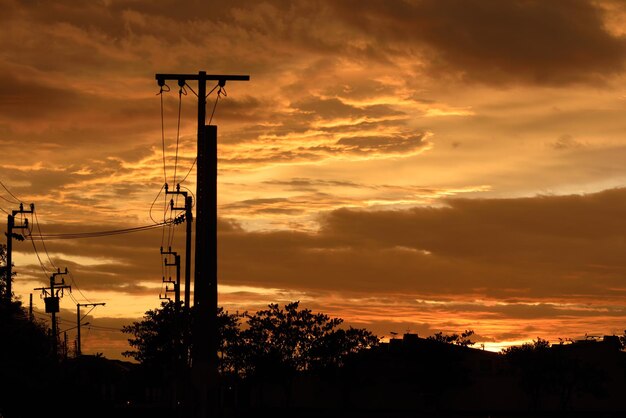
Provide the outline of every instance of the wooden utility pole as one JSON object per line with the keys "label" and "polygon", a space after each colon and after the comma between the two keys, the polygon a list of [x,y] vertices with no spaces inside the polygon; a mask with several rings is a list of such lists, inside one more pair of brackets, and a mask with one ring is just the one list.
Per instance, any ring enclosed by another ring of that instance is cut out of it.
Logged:
{"label": "wooden utility pole", "polygon": [[160,86],[164,86],[167,80],[176,80],[181,87],[186,85],[188,81],[197,81],[198,113],[197,146],[196,234],[195,241],[194,298],[194,317],[192,333],[191,370],[194,391],[192,416],[200,418],[216,415],[218,406],[217,363],[218,340],[217,335],[217,126],[206,126],[206,81],[217,81],[219,86],[223,87],[227,80],[249,81],[249,75],[210,75],[201,70],[198,74],[156,74],[155,78]]}
{"label": "wooden utility pole", "polygon": [[51,314],[51,333],[53,352],[55,359],[58,353],[58,345],[57,324],[56,315],[59,311],[59,300],[63,295],[64,290],[69,289],[71,293],[71,286],[66,285],[63,278],[61,283],[56,283],[56,276],[69,274],[66,267],[64,273],[59,269],[50,276],[50,286],[47,288],[43,287],[33,289],[44,292],[45,312]]}
{"label": "wooden utility pole", "polygon": [[89,303],[83,304],[77,303],[77,329],[76,352],[76,357],[82,355],[81,346],[81,323],[82,319],[80,315],[80,307],[88,307],[105,306],[105,303]]}
{"label": "wooden utility pole", "polygon": [[13,233],[14,229],[28,229],[28,219],[25,219],[23,225],[15,225],[15,215],[20,214],[32,214],[34,210],[34,204],[30,203],[30,210],[24,210],[24,206],[21,202],[18,210],[12,210],[12,213],[8,215],[7,222],[7,251],[6,258],[7,262],[6,277],[6,293],[5,298],[9,301],[11,301],[12,295],[12,243],[14,238],[23,242],[24,238],[21,234]]}

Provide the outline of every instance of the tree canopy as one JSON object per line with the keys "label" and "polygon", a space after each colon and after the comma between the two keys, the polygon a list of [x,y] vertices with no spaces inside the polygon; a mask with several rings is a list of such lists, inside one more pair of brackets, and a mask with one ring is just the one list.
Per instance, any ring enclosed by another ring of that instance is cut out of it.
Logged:
{"label": "tree canopy", "polygon": [[[7,289],[7,274],[8,270],[6,249],[6,245],[2,244],[0,247],[0,298],[5,298]],[[13,272],[12,276],[16,274]]]}
{"label": "tree canopy", "polygon": [[[292,302],[281,307],[277,304],[269,304],[268,309],[260,310],[253,314],[243,314],[247,321],[243,325],[239,316],[226,312],[220,307],[218,312],[219,358],[221,371],[250,376],[271,373],[317,370],[328,367],[341,366],[349,355],[377,344],[379,339],[366,329],[338,328],[344,320],[298,307],[300,302]],[[145,365],[156,367],[172,364],[171,359],[176,357],[176,347],[183,341],[191,342],[189,337],[193,318],[193,310],[177,309],[171,301],[145,313],[143,320],[123,328],[124,332],[132,335],[128,342],[135,350],[124,352],[125,356],[131,357]]]}
{"label": "tree canopy", "polygon": [[475,344],[470,338],[474,334],[474,330],[467,330],[460,334],[460,335],[455,333],[447,335],[440,332],[428,337],[427,339],[449,344],[452,344],[466,347]]}
{"label": "tree canopy", "polygon": [[279,369],[294,371],[316,370],[342,365],[348,355],[378,344],[378,338],[365,329],[347,328],[349,329],[338,328],[344,321],[339,318],[332,318],[322,313],[314,313],[308,309],[299,309],[299,302],[292,302],[281,307],[277,304],[270,304],[267,309],[259,311],[248,317],[247,326],[240,334],[240,343],[243,349],[241,352],[244,370],[248,374],[262,374],[268,371]]}

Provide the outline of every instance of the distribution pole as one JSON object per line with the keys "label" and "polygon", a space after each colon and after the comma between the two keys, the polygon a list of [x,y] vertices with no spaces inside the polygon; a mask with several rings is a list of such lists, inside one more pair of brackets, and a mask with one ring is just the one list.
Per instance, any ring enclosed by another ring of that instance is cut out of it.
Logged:
{"label": "distribution pole", "polygon": [[81,321],[82,319],[80,315],[80,307],[86,307],[90,306],[94,307],[99,306],[105,306],[106,303],[89,303],[83,304],[77,303],[77,329],[76,352],[76,357],[82,355],[81,346]]}
{"label": "distribution pole", "polygon": [[44,297],[46,312],[51,314],[51,332],[53,353],[56,358],[58,351],[58,343],[57,326],[56,313],[59,312],[59,295],[63,296],[63,291],[68,288],[71,293],[71,286],[66,285],[63,278],[61,283],[56,283],[56,277],[62,275],[68,274],[68,271],[66,267],[64,273],[59,269],[50,276],[50,288],[36,288],[33,290],[39,290],[43,292],[46,297]]}
{"label": "distribution pole", "polygon": [[8,301],[11,301],[12,295],[12,243],[13,239],[17,239],[23,241],[24,237],[21,235],[13,232],[14,229],[28,229],[28,219],[25,219],[23,225],[15,225],[15,215],[20,214],[32,214],[34,210],[34,204],[30,203],[30,210],[24,210],[23,203],[20,203],[19,210],[12,210],[12,213],[8,215],[7,222],[7,253],[6,257],[7,261],[6,278],[6,294],[5,296]]}
{"label": "distribution pole", "polygon": [[6,252],[7,250],[6,259],[7,264],[6,273],[6,277],[5,298],[10,302],[12,298],[12,243],[13,239],[14,217],[13,215],[9,214],[7,220],[7,234],[6,232],[7,239]]}
{"label": "distribution pole", "polygon": [[[174,263],[169,263],[167,258],[164,259],[164,264],[167,268],[167,266],[175,266],[176,270],[176,279],[174,283],[175,303],[175,310],[178,314],[180,307],[180,256],[175,252],[171,251],[171,247],[169,247],[169,251],[163,251],[161,248],[161,254],[168,255],[174,255]],[[166,288],[166,293],[168,290],[166,286]],[[170,280],[168,283],[172,281]]]}
{"label": "distribution pole", "polygon": [[156,74],[155,78],[160,86],[164,86],[166,80],[177,80],[179,85],[183,86],[190,80],[197,80],[198,112],[198,121],[197,138],[198,144],[197,167],[195,260],[194,279],[194,317],[192,335],[191,371],[194,389],[193,416],[204,418],[217,412],[218,403],[217,388],[217,342],[217,219],[217,130],[215,126],[205,126],[206,114],[206,82],[210,80],[217,81],[220,88],[224,86],[227,80],[249,81],[249,75],[209,75],[202,71],[197,74]]}
{"label": "distribution pole", "polygon": [[188,309],[190,308],[190,292],[191,260],[191,240],[193,216],[192,213],[192,197],[188,195],[185,199],[186,227],[186,238],[185,261],[185,273],[184,300],[185,308]]}
{"label": "distribution pole", "polygon": [[190,288],[191,266],[191,240],[193,216],[192,213],[192,207],[193,203],[192,198],[186,191],[180,191],[180,184],[176,184],[176,191],[169,191],[166,184],[166,194],[179,194],[183,196],[185,201],[185,207],[175,207],[173,199],[170,201],[171,211],[185,210],[186,230],[185,262],[184,304],[184,305],[187,310],[190,306]]}

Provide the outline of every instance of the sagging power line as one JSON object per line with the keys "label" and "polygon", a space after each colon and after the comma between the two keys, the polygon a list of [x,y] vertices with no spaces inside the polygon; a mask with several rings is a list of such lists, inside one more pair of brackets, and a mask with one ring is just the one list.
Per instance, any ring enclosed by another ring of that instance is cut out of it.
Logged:
{"label": "sagging power line", "polygon": [[37,234],[31,235],[35,238],[43,238],[48,240],[67,239],[71,239],[94,238],[115,235],[125,234],[146,231],[159,228],[165,225],[176,224],[182,223],[184,220],[184,213],[171,220],[168,220],[154,224],[128,228],[113,230],[84,232],[70,233],[59,233]]}

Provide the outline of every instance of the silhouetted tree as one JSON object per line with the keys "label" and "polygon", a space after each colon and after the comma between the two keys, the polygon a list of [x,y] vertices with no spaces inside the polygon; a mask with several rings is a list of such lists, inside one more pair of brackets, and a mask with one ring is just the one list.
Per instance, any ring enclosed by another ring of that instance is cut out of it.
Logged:
{"label": "silhouetted tree", "polygon": [[[6,245],[0,243],[0,298],[6,298],[7,280],[8,280],[7,275],[8,271],[6,249]],[[11,276],[15,276],[15,272],[13,272]]]}
{"label": "silhouetted tree", "polygon": [[275,374],[279,370],[289,372],[316,370],[334,366],[341,366],[349,354],[377,345],[379,339],[366,329],[343,329],[337,328],[344,321],[339,318],[332,318],[322,313],[314,313],[308,309],[299,309],[299,302],[292,302],[280,308],[278,304],[270,304],[266,310],[261,310],[248,317],[247,328],[241,332],[242,368],[246,374]]}
{"label": "silhouetted tree", "polygon": [[[378,339],[367,330],[351,328],[345,329],[337,328],[344,320],[319,313],[314,313],[308,309],[299,309],[299,302],[292,302],[281,308],[276,304],[270,304],[268,308],[247,316],[247,323],[242,331],[238,316],[224,312],[222,308],[218,308],[218,319],[220,370],[248,376],[268,373],[274,375],[281,371],[298,371],[315,370],[342,365],[348,355],[377,344]],[[192,310],[181,309],[177,318],[174,302],[169,302],[156,309],[147,311],[143,319],[123,328],[123,332],[130,334],[129,343],[134,349],[124,352],[124,356],[131,357],[147,367],[161,371],[172,363],[171,359],[176,355],[175,348],[182,340],[189,341],[193,316]]]}
{"label": "silhouetted tree", "polygon": [[520,346],[514,346],[503,349],[502,352],[520,374],[521,384],[523,389],[529,397],[530,405],[531,409],[536,410],[539,406],[541,394],[547,391],[549,383],[548,381],[549,365],[549,351],[550,345],[548,340],[538,338],[530,343],[525,343]]}
{"label": "silhouetted tree", "polygon": [[[60,383],[53,380],[57,370],[55,361],[51,351],[51,345],[47,330],[44,324],[37,321],[31,321],[20,301],[8,301],[3,294],[0,301],[0,414],[5,417],[27,417],[39,415],[47,398],[47,392],[40,396],[41,402],[24,404],[24,394],[43,392],[39,388]],[[4,247],[0,247],[0,258],[6,261]],[[7,274],[2,274],[5,279]]]}
{"label": "silhouetted tree", "polygon": [[509,347],[503,350],[504,354],[520,375],[522,387],[529,397],[531,409],[540,409],[542,396],[553,395],[558,398],[561,408],[565,411],[569,406],[574,393],[588,393],[599,397],[603,392],[602,382],[604,378],[602,373],[590,364],[586,364],[578,358],[563,344],[551,347],[549,341],[539,338],[531,343],[526,343],[520,346]]}
{"label": "silhouetted tree", "polygon": [[[187,354],[177,350],[183,347],[183,342],[187,342],[187,346],[191,351],[191,333],[193,317],[193,309],[176,309],[175,303],[171,301],[166,303],[162,303],[160,308],[147,311],[142,320],[122,328],[123,332],[134,336],[128,340],[130,345],[135,349],[121,353],[125,356],[133,358],[144,366],[155,371],[169,371],[174,364],[173,359],[185,359]],[[228,363],[221,366],[222,370],[232,368],[231,364],[232,348],[236,343],[239,331],[238,327],[239,321],[238,317],[224,312],[222,308],[218,308],[218,336],[220,343],[219,350],[223,355],[219,357]]]}
{"label": "silhouetted tree", "polygon": [[437,333],[432,336],[427,337],[427,339],[449,344],[453,344],[465,347],[476,344],[469,338],[474,334],[474,330],[467,330],[460,334],[460,335],[455,333],[453,334],[445,335],[441,332]]}

